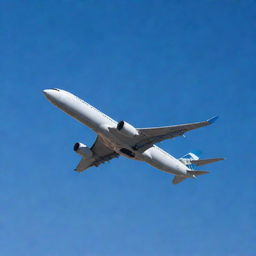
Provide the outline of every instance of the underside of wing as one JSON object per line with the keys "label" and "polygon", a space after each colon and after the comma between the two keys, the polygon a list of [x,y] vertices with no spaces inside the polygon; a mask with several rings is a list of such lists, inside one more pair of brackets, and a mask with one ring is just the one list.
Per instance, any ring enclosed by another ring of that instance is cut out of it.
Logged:
{"label": "underside of wing", "polygon": [[135,144],[135,148],[145,150],[151,146],[152,144],[157,143],[164,140],[173,138],[179,136],[180,136],[189,131],[192,130],[202,127],[207,126],[215,122],[218,117],[214,117],[206,121],[194,123],[177,125],[171,126],[162,127],[148,128],[138,128],[139,134],[140,134],[139,139],[136,145]]}
{"label": "underside of wing", "polygon": [[96,166],[96,167],[103,163],[119,156],[119,154],[107,147],[100,136],[98,136],[95,142],[91,148],[92,153],[93,151],[93,156],[90,158],[82,158],[75,170],[76,171],[81,172],[87,169],[92,166]]}

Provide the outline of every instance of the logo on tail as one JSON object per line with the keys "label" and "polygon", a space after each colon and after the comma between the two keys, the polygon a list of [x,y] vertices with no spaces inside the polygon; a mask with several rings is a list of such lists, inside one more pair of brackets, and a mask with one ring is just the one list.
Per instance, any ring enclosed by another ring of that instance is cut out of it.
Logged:
{"label": "logo on tail", "polygon": [[192,161],[196,161],[199,160],[199,154],[200,154],[202,153],[198,151],[196,152],[190,152],[180,158],[179,160],[189,168],[189,169],[194,170],[195,170],[196,166],[196,164],[193,164]]}

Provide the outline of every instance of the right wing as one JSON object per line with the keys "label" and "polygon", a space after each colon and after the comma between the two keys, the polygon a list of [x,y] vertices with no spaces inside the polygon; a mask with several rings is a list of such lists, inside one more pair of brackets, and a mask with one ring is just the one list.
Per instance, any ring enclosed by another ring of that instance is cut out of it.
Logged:
{"label": "right wing", "polygon": [[96,166],[96,167],[103,163],[119,156],[119,154],[112,150],[107,147],[104,143],[100,136],[98,136],[95,142],[91,148],[91,149],[93,153],[93,158],[90,159],[82,158],[75,170],[75,171],[80,172],[81,172],[87,169],[92,166]]}
{"label": "right wing", "polygon": [[185,124],[170,126],[163,127],[147,128],[138,128],[137,130],[139,131],[140,135],[138,136],[138,140],[135,146],[136,150],[137,149],[145,150],[150,147],[154,144],[164,140],[173,138],[182,135],[187,132],[201,127],[207,126],[215,122],[218,117],[216,116],[206,121],[194,123]]}

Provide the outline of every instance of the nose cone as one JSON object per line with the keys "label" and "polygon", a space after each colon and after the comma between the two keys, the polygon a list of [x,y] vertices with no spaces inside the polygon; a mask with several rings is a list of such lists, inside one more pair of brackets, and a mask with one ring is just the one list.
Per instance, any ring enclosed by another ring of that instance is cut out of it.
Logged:
{"label": "nose cone", "polygon": [[52,89],[47,89],[43,90],[44,95],[48,98],[49,94],[50,96],[51,90]]}
{"label": "nose cone", "polygon": [[60,90],[54,89],[47,89],[43,90],[43,92],[47,99],[53,103],[55,103],[60,98],[59,91]]}

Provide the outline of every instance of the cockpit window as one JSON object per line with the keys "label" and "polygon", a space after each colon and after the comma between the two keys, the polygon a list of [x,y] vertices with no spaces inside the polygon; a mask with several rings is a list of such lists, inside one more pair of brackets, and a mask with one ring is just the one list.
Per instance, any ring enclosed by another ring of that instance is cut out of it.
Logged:
{"label": "cockpit window", "polygon": [[53,88],[53,90],[60,91],[58,88]]}

